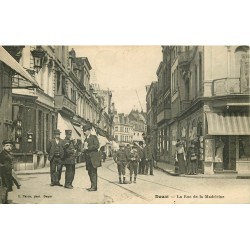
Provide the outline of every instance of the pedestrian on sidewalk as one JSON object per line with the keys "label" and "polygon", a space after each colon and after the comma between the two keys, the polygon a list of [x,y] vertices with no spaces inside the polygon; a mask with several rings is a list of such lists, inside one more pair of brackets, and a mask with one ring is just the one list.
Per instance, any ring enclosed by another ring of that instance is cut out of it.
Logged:
{"label": "pedestrian on sidewalk", "polygon": [[73,189],[73,182],[75,174],[75,165],[77,154],[78,147],[77,145],[77,141],[71,139],[72,135],[72,130],[65,130],[65,138],[63,141],[63,147],[64,151],[63,164],[66,168],[65,175],[65,183],[64,188]]}
{"label": "pedestrian on sidewalk", "polygon": [[183,174],[187,171],[185,169],[186,167],[186,153],[184,147],[183,142],[182,142],[178,139],[176,144],[175,161],[178,167],[178,172],[179,174]]}
{"label": "pedestrian on sidewalk", "polygon": [[18,189],[21,187],[20,182],[15,179],[12,175],[13,168],[13,162],[14,158],[12,153],[13,145],[13,141],[9,139],[7,139],[2,142],[3,148],[3,149],[0,154],[0,176],[2,180],[3,186],[7,188],[7,192],[12,192],[13,190],[13,180]]}
{"label": "pedestrian on sidewalk", "polygon": [[190,175],[197,175],[198,173],[198,150],[194,141],[192,139],[191,144],[187,151],[187,157],[188,161],[187,168],[187,174]]}
{"label": "pedestrian on sidewalk", "polygon": [[145,163],[145,173],[147,176],[149,171],[150,171],[150,175],[153,175],[154,159],[153,149],[150,141],[150,137],[147,137],[147,143],[145,147],[144,147]]}
{"label": "pedestrian on sidewalk", "polygon": [[139,160],[138,174],[145,174],[145,166],[146,162],[145,161],[145,148],[143,142],[144,141],[139,141],[139,145],[137,146],[137,150],[139,155],[140,161]]}
{"label": "pedestrian on sidewalk", "polygon": [[[117,164],[118,173],[119,177],[119,184],[127,184],[125,175],[126,173],[126,168],[128,161],[128,155],[125,149],[125,145],[124,144],[120,144],[119,146],[119,150],[116,153],[114,157],[114,160]],[[123,179],[122,181],[122,177],[123,175]]]}
{"label": "pedestrian on sidewalk", "polygon": [[129,154],[129,162],[128,166],[130,171],[130,183],[132,183],[133,175],[134,175],[134,180],[133,182],[136,183],[137,173],[138,169],[138,165],[140,160],[138,152],[137,147],[138,146],[134,145],[133,144],[132,149]]}
{"label": "pedestrian on sidewalk", "polygon": [[97,136],[91,134],[91,126],[86,124],[83,128],[84,136],[85,134],[84,146],[83,150],[84,150],[86,162],[86,169],[88,172],[91,184],[91,187],[86,190],[90,191],[97,191],[97,168],[101,166],[101,157],[98,151],[99,147],[99,142]]}
{"label": "pedestrian on sidewalk", "polygon": [[63,144],[63,140],[59,137],[61,133],[59,129],[55,129],[57,130],[54,130],[54,138],[50,140],[49,141],[47,147],[48,158],[50,162],[50,168],[51,186],[64,186],[60,184],[61,175],[62,171],[62,161],[64,154]]}

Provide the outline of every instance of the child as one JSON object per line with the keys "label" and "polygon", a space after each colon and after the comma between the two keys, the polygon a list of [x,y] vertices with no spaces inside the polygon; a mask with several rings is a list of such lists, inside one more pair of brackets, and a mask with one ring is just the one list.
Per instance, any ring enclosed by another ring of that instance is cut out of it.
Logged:
{"label": "child", "polygon": [[15,173],[14,176],[12,175],[13,171],[13,157],[12,152],[13,142],[10,140],[5,140],[2,142],[3,148],[3,149],[1,153],[0,154],[0,173],[3,183],[4,186],[7,187],[7,191],[9,192],[13,191],[12,185],[13,187],[13,180],[18,189],[19,189],[21,185],[15,177]]}
{"label": "child", "polygon": [[[127,153],[125,149],[125,145],[121,144],[120,143],[119,149],[116,153],[114,157],[114,159],[117,164],[118,171],[119,177],[119,184],[127,184],[126,181],[125,172],[126,174],[126,167],[128,159]],[[122,183],[121,175],[123,175],[123,181]]]}
{"label": "child", "polygon": [[129,154],[129,164],[128,164],[130,171],[130,183],[132,183],[132,177],[134,173],[134,183],[136,183],[137,174],[139,161],[140,161],[139,154],[137,150],[137,146],[133,144],[132,149]]}

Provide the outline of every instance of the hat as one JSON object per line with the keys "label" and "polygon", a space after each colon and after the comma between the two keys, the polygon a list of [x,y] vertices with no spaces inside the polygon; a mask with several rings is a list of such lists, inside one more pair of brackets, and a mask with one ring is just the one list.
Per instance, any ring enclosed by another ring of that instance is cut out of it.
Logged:
{"label": "hat", "polygon": [[65,130],[65,135],[71,135],[72,134],[72,130]]}
{"label": "hat", "polygon": [[57,130],[54,130],[54,135],[57,135],[61,133],[59,129],[55,129]]}
{"label": "hat", "polygon": [[84,125],[83,127],[83,131],[91,130],[92,126],[90,125]]}
{"label": "hat", "polygon": [[125,145],[124,144],[120,144],[119,147],[125,147]]}
{"label": "hat", "polygon": [[13,145],[13,141],[10,139],[5,139],[4,141],[3,139],[2,145],[11,144]]}

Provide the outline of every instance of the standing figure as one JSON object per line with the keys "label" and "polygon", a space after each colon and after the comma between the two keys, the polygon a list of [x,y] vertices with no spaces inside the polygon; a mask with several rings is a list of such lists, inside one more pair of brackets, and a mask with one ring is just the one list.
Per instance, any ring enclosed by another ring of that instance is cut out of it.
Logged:
{"label": "standing figure", "polygon": [[187,167],[187,174],[191,175],[195,174],[194,175],[198,174],[198,150],[196,146],[194,141],[192,139],[191,144],[192,145],[188,148],[187,155],[188,162]]}
{"label": "standing figure", "polygon": [[139,169],[138,174],[145,174],[145,163],[146,165],[145,158],[145,149],[143,145],[143,143],[141,140],[139,143],[139,147],[138,145],[137,148],[140,160],[139,163]]}
{"label": "standing figure", "polygon": [[[117,164],[118,173],[119,177],[119,184],[127,184],[125,175],[126,173],[126,167],[128,160],[128,155],[125,149],[125,145],[121,144],[119,145],[119,149],[116,153],[114,157],[114,160]],[[123,175],[123,183],[122,180],[121,175]]]}
{"label": "standing figure", "polygon": [[150,175],[153,175],[154,158],[154,154],[152,146],[150,143],[150,139],[148,137],[147,142],[148,144],[146,145],[144,149],[145,159],[145,174],[148,175],[148,171],[150,170]]}
{"label": "standing figure", "polygon": [[176,144],[175,161],[177,162],[179,171],[179,174],[184,174],[185,172],[186,159],[186,155],[183,143],[178,139]]}
{"label": "standing figure", "polygon": [[13,187],[12,189],[13,183],[13,179],[18,188],[21,186],[14,180],[12,175],[13,165],[13,157],[12,153],[13,143],[12,141],[7,139],[2,142],[3,148],[3,149],[0,154],[0,178],[1,176],[3,186],[7,188],[7,192],[9,192],[13,191]]}
{"label": "standing figure", "polygon": [[86,137],[84,141],[84,147],[83,149],[85,154],[86,164],[86,169],[88,172],[91,184],[91,187],[86,190],[90,191],[97,191],[97,168],[101,166],[101,157],[98,151],[99,147],[99,142],[97,136],[91,134],[91,126],[86,124],[83,128],[83,132]]}
{"label": "standing figure", "polygon": [[140,158],[138,152],[137,147],[138,146],[134,145],[133,144],[132,149],[129,154],[129,162],[128,166],[130,170],[130,183],[132,183],[132,178],[134,173],[134,183],[136,183],[137,174],[138,168],[138,164],[140,160]]}
{"label": "standing figure", "polygon": [[62,171],[62,161],[64,154],[63,145],[63,141],[60,137],[60,133],[61,133],[59,129],[56,129],[54,132],[54,139],[51,139],[48,143],[47,148],[48,158],[50,162],[50,168],[51,186],[64,186],[60,184],[61,175]]}
{"label": "standing figure", "polygon": [[72,135],[72,130],[65,130],[65,134],[66,136],[62,143],[62,145],[64,150],[63,165],[65,165],[66,169],[65,176],[65,183],[64,188],[73,189],[73,185],[72,184],[74,179],[75,173],[75,163],[77,154],[77,146],[76,141],[71,139]]}

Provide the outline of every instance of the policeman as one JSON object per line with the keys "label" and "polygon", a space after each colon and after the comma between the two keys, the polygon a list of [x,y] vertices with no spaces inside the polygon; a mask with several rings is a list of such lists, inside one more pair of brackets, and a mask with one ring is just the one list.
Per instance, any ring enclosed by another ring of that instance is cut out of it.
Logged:
{"label": "policeman", "polygon": [[[119,177],[119,184],[127,184],[125,175],[126,171],[126,167],[128,160],[128,155],[126,151],[124,143],[119,145],[119,149],[116,153],[114,157],[114,159],[117,164],[118,173]],[[121,175],[123,175],[123,183],[122,180]]]}
{"label": "policeman", "polygon": [[72,134],[72,130],[65,130],[65,138],[63,141],[64,156],[63,163],[64,164],[66,168],[65,177],[65,183],[64,187],[69,189],[73,189],[73,185],[72,184],[74,179],[75,171],[75,163],[77,148],[76,141],[72,140],[71,139]]}

